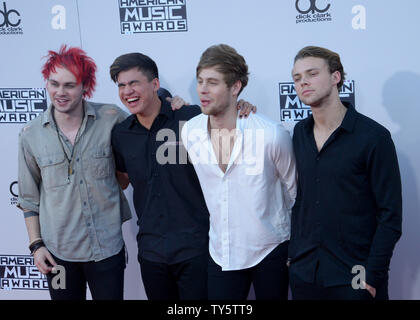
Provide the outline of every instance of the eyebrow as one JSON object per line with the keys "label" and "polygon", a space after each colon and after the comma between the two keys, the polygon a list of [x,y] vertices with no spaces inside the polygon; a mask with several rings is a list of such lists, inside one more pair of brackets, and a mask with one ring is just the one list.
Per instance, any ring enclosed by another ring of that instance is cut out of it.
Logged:
{"label": "eyebrow", "polygon": [[[77,85],[77,82],[65,82],[64,85],[70,85],[68,84]],[[60,82],[56,80],[52,79],[49,78],[48,81],[51,82],[57,83],[59,84]]]}
{"label": "eyebrow", "polygon": [[127,84],[130,85],[134,83],[138,83],[140,81],[138,80],[132,80],[126,83],[122,82],[118,82],[117,86],[120,87],[127,85]]}
{"label": "eyebrow", "polygon": [[207,78],[197,77],[197,80],[201,80],[214,81],[221,81],[221,79],[211,77]]}
{"label": "eyebrow", "polygon": [[[312,68],[305,70],[301,73],[306,73],[316,70],[317,71],[321,69],[319,68]],[[300,73],[293,73],[293,69],[292,72],[292,77],[294,77],[300,74]]]}

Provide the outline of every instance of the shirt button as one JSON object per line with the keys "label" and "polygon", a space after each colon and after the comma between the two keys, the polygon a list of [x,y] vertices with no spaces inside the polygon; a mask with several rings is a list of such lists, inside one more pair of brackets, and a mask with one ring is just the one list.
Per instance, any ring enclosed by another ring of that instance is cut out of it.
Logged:
{"label": "shirt button", "polygon": [[90,223],[87,223],[87,226],[90,227]]}
{"label": "shirt button", "polygon": [[83,184],[83,180],[80,180],[80,184]]}
{"label": "shirt button", "polygon": [[315,202],[317,206],[318,204],[319,206],[320,201],[318,200]]}
{"label": "shirt button", "polygon": [[76,161],[79,162],[79,158],[77,158]]}
{"label": "shirt button", "polygon": [[318,183],[321,181],[319,180],[321,179],[317,178],[314,180]]}
{"label": "shirt button", "polygon": [[316,160],[319,161],[320,159],[320,157],[316,157]]}

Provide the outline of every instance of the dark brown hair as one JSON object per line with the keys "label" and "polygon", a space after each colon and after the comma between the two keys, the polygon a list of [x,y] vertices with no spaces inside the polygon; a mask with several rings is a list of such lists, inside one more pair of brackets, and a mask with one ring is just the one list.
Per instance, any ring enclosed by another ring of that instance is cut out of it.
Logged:
{"label": "dark brown hair", "polygon": [[124,54],[116,58],[110,67],[110,76],[113,81],[117,83],[117,79],[120,72],[129,70],[133,68],[137,68],[146,76],[149,81],[151,81],[155,78],[159,78],[157,65],[151,58],[143,54],[139,53],[127,53],[129,54]]}
{"label": "dark brown hair", "polygon": [[336,71],[340,72],[341,76],[341,81],[336,85],[339,90],[342,86],[345,79],[345,73],[340,58],[339,54],[328,49],[320,47],[314,46],[306,46],[300,50],[297,54],[294,59],[295,64],[297,60],[309,57],[313,57],[320,58],[325,60],[328,66],[330,74]]}

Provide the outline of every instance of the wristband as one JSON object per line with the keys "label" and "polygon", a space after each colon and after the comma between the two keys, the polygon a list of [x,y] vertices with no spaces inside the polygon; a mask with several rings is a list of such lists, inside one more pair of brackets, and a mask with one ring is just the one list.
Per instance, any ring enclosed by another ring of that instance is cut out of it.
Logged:
{"label": "wristband", "polygon": [[40,240],[34,241],[34,242],[30,244],[29,248],[31,256],[32,254],[32,257],[35,252],[36,251],[40,248],[45,246],[45,245],[42,239]]}

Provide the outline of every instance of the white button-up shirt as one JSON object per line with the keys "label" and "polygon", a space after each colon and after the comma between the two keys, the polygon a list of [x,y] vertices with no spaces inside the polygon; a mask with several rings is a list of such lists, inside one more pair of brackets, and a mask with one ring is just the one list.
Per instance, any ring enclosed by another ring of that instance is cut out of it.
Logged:
{"label": "white button-up shirt", "polygon": [[290,238],[290,214],[296,195],[296,175],[295,162],[290,134],[280,124],[260,115],[252,114],[247,118],[237,119],[236,128],[236,138],[226,171],[220,169],[211,141],[208,129],[209,116],[201,114],[188,121],[184,126],[182,132],[182,139],[197,173],[210,215],[209,249],[212,259],[225,270],[239,270],[255,266],[269,254],[276,246]]}

